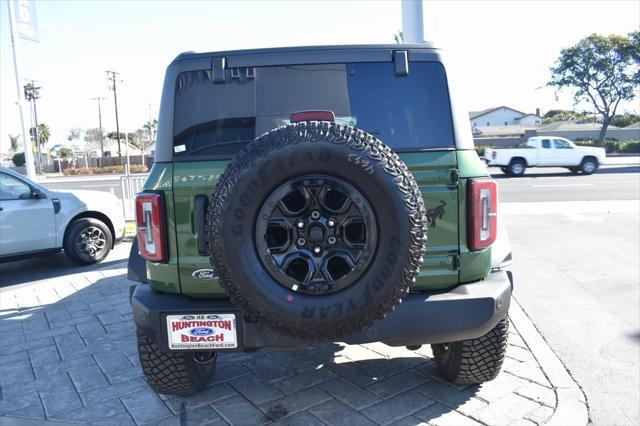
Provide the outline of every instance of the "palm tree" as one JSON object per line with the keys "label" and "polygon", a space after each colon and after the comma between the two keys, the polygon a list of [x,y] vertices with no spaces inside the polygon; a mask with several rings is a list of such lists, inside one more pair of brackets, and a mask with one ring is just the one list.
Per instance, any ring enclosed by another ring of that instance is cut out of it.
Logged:
{"label": "palm tree", "polygon": [[150,145],[153,142],[158,123],[157,119],[154,119],[147,122],[143,125],[143,129],[144,129],[148,132],[149,136],[149,141]]}
{"label": "palm tree", "polygon": [[[37,127],[38,127],[38,140],[40,145],[45,145],[48,141],[50,137],[50,130],[47,124],[45,123],[39,123]],[[35,128],[31,128],[30,130],[30,134],[32,138],[34,138]]]}

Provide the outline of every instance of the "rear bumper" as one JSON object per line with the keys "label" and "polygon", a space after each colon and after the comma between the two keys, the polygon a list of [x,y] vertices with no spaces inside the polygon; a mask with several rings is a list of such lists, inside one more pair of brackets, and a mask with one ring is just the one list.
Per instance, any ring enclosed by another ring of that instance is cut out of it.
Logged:
{"label": "rear bumper", "polygon": [[[382,342],[392,346],[402,346],[441,343],[476,338],[489,332],[508,313],[513,283],[511,274],[504,271],[490,273],[488,278],[481,282],[459,286],[446,292],[409,295],[383,320],[363,331],[339,340],[351,344]],[[166,314],[236,313],[239,347],[234,351],[253,351],[264,347],[291,348],[308,345],[312,342],[281,335],[260,324],[247,321],[240,310],[225,299],[195,299],[185,296],[164,294],[153,291],[147,284],[139,284],[132,289],[131,301],[134,320],[141,332],[156,342],[162,351],[168,351],[166,325]]]}

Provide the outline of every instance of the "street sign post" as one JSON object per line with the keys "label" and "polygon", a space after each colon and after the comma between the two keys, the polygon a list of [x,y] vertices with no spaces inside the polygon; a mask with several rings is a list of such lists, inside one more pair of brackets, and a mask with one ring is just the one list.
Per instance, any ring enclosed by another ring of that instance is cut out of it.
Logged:
{"label": "street sign post", "polygon": [[[39,37],[35,17],[35,4],[33,0],[13,0],[7,2],[9,14],[9,18],[14,65],[14,69],[17,91],[17,101],[19,112],[19,116],[24,149],[25,161],[27,176],[31,179],[35,178],[33,158],[30,141],[25,126],[23,108],[24,101],[23,90],[21,86],[20,71],[18,60],[18,36],[34,41],[39,41]],[[21,25],[20,30],[17,25]]]}

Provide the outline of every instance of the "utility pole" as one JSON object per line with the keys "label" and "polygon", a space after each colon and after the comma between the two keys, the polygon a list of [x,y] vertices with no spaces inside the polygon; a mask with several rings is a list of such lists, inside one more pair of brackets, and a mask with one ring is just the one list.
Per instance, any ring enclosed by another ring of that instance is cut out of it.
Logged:
{"label": "utility pole", "polygon": [[101,161],[104,156],[103,135],[103,133],[101,117],[101,100],[102,100],[106,99],[103,97],[94,97],[96,98],[91,98],[91,100],[96,100],[98,105],[99,119],[100,144],[101,150]]}
{"label": "utility pole", "polygon": [[108,80],[112,83],[111,89],[113,90],[114,96],[115,111],[116,129],[116,135],[118,146],[118,152],[119,162],[122,166],[122,157],[120,140],[119,123],[118,117],[117,96],[117,77],[119,73],[112,71],[106,71]]}
{"label": "utility pole", "polygon": [[33,111],[34,123],[34,127],[33,134],[37,152],[36,164],[37,168],[36,173],[41,174],[43,173],[42,164],[42,156],[40,142],[38,123],[37,112],[36,100],[40,98],[39,91],[40,87],[35,87],[35,80],[30,80],[30,83],[25,86],[24,89],[25,99],[31,102],[32,107]]}

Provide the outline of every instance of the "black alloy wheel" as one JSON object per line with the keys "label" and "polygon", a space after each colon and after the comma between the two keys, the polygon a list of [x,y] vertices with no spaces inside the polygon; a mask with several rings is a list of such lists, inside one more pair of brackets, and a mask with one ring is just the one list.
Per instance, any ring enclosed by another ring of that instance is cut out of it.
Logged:
{"label": "black alloy wheel", "polygon": [[259,214],[256,229],[256,246],[263,264],[279,284],[300,294],[323,295],[340,291],[356,282],[366,269],[374,255],[377,235],[375,215],[368,201],[356,188],[342,179],[323,175],[308,175],[289,180],[276,189],[265,201]]}

